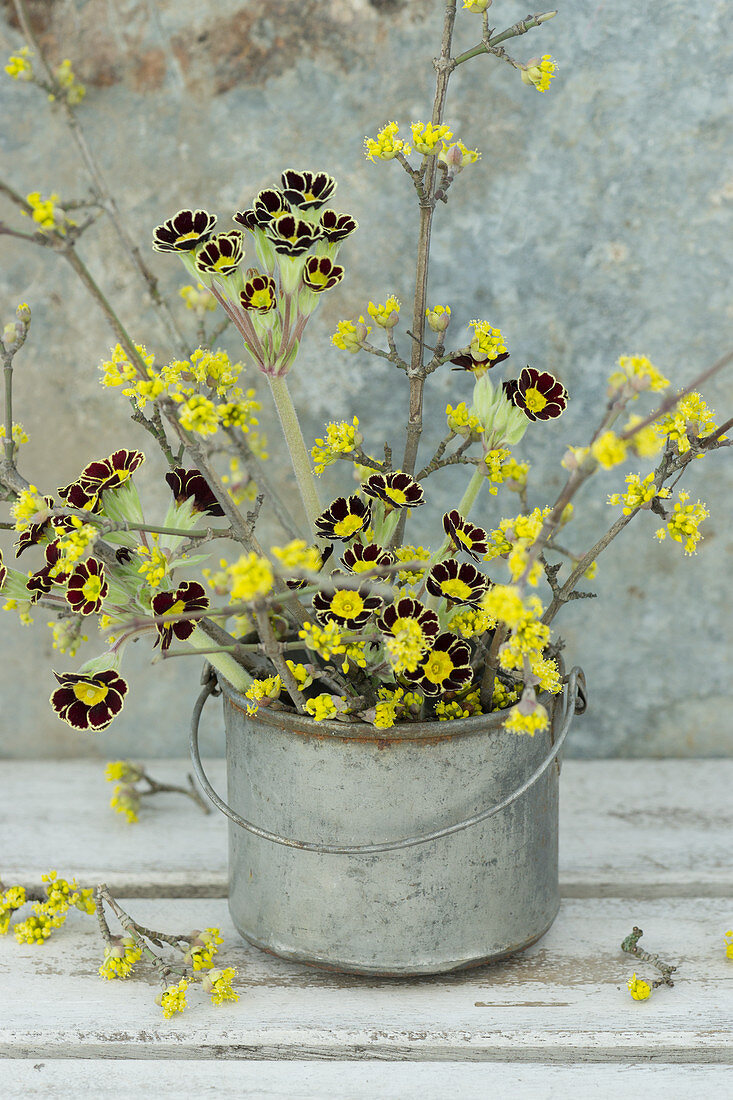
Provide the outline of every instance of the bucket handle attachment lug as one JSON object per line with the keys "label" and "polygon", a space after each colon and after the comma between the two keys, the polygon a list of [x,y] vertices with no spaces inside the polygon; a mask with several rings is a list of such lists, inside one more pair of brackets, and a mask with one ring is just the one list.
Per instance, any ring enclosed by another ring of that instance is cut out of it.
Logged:
{"label": "bucket handle attachment lug", "polygon": [[566,689],[564,693],[561,730],[551,749],[529,778],[510,795],[498,802],[461,821],[420,835],[382,843],[355,845],[331,845],[304,841],[279,835],[248,822],[229,806],[213,789],[203,768],[198,744],[200,719],[205,704],[210,695],[221,694],[214,670],[207,662],[202,673],[203,687],[194,707],[190,735],[190,752],[193,769],[202,788],[212,803],[236,824],[255,835],[281,845],[322,854],[354,855],[373,854],[399,850],[423,844],[464,830],[486,820],[512,804],[538,781],[557,756],[568,734],[573,715],[584,713],[587,707],[587,692],[584,673],[580,667],[574,667],[565,679]]}

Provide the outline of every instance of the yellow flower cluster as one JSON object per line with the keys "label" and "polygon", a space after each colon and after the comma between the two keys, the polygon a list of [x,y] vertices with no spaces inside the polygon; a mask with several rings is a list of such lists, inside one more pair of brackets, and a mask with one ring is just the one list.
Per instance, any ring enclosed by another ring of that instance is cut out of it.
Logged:
{"label": "yellow flower cluster", "polygon": [[[530,514],[520,514],[514,518],[502,519],[498,528],[489,534],[489,549],[483,560],[490,561],[499,556],[505,556],[512,580],[518,579],[525,570],[529,550],[539,535],[546,517],[552,509],[548,506],[544,509],[536,508]],[[537,584],[542,573],[541,564],[537,560],[530,569],[527,579],[532,586]]]}
{"label": "yellow flower cluster", "polygon": [[510,458],[511,453],[509,449],[505,448],[497,448],[489,451],[485,456],[484,461],[487,468],[489,484],[489,490],[492,495],[497,495],[498,491],[497,486],[505,481],[506,473],[506,465]]}
{"label": "yellow flower cluster", "polygon": [[519,588],[513,585],[496,585],[492,586],[482,599],[481,604],[483,610],[494,622],[501,621],[513,629],[525,620],[527,613]]}
{"label": "yellow flower cluster", "polygon": [[431,123],[423,124],[419,121],[411,124],[411,128],[414,148],[416,152],[426,155],[433,155],[442,143],[448,143],[453,136],[452,132],[447,125],[435,126]]}
{"label": "yellow flower cluster", "polygon": [[112,943],[105,945],[103,961],[98,970],[100,976],[108,980],[124,980],[132,973],[134,966],[140,959],[142,955],[142,948],[136,940],[130,936],[115,937]]}
{"label": "yellow flower cluster", "polygon": [[423,657],[427,645],[425,637],[419,623],[413,619],[405,619],[392,635],[385,640],[385,645],[391,665],[395,673],[415,670]]}
{"label": "yellow flower cluster", "polygon": [[227,1001],[237,1002],[240,995],[234,991],[231,984],[237,973],[236,969],[232,967],[218,969],[212,969],[202,983],[204,990],[209,993],[213,1004],[220,1005]]}
{"label": "yellow flower cluster", "polygon": [[320,721],[333,719],[339,712],[339,708],[337,706],[333,696],[326,693],[323,693],[309,700],[305,704],[305,710],[312,716],[315,721]]}
{"label": "yellow flower cluster", "polygon": [[[99,369],[105,376],[100,380],[104,386],[112,388],[121,386],[127,383],[135,382],[138,378],[138,370],[129,360],[126,352],[119,343],[112,349],[111,358],[100,363]],[[151,382],[155,379],[155,375],[152,369],[154,361],[154,355],[148,353],[145,346],[136,344],[135,347],[144,364]],[[135,393],[134,388],[128,388],[122,392],[129,396]]]}
{"label": "yellow flower cluster", "polygon": [[[629,448],[640,458],[654,457],[661,450],[663,443],[656,427],[652,424],[648,424],[634,433],[628,441]],[[634,415],[629,418],[625,425],[624,432],[630,431],[643,422],[644,418]]]}
{"label": "yellow flower cluster", "polygon": [[10,510],[14,520],[14,527],[16,531],[21,532],[27,528],[34,521],[36,516],[47,511],[47,504],[35,485],[30,485],[28,490],[21,490]]}
{"label": "yellow flower cluster", "polygon": [[236,562],[228,565],[222,559],[221,564],[228,576],[232,602],[255,600],[268,594],[272,589],[274,577],[271,565],[269,561],[253,552],[243,554]]}
{"label": "yellow flower cluster", "polygon": [[495,625],[495,619],[481,608],[464,607],[453,615],[448,624],[448,630],[467,639],[483,633]]}
{"label": "yellow flower cluster", "polygon": [[33,69],[29,58],[33,56],[33,53],[28,46],[23,46],[18,53],[10,56],[5,66],[5,70],[12,79],[24,81],[29,81],[33,79]]}
{"label": "yellow flower cluster", "polygon": [[57,204],[59,197],[55,192],[45,198],[38,192],[32,192],[26,195],[26,201],[31,208],[30,215],[25,210],[23,213],[37,223],[42,231],[55,231],[64,236],[67,228],[75,224]]}
{"label": "yellow flower cluster", "polygon": [[652,991],[651,986],[646,981],[637,978],[635,972],[626,984],[631,996],[635,1000],[643,1000],[649,998]]}
{"label": "yellow flower cluster", "polygon": [[480,698],[480,688],[470,692],[459,700],[441,701],[436,704],[435,711],[439,721],[450,721],[470,717],[481,713]]}
{"label": "yellow flower cluster", "polygon": [[136,554],[144,560],[136,571],[143,576],[147,585],[151,588],[158,588],[168,572],[168,559],[165,552],[157,545],[158,535],[152,534],[153,547],[137,546]]}
{"label": "yellow flower cluster", "polygon": [[325,438],[317,438],[314,445],[311,449],[311,456],[316,474],[320,475],[326,467],[335,463],[340,455],[351,454],[362,441],[362,437],[359,431],[359,420],[355,415],[351,424],[346,421],[336,422],[330,422],[326,427]]}
{"label": "yellow flower cluster", "polygon": [[512,634],[500,651],[500,663],[502,668],[509,670],[522,670],[525,656],[529,658],[532,669],[539,660],[543,660],[542,653],[549,640],[550,629],[548,625],[542,623],[539,618],[543,610],[541,602],[537,596],[531,596],[526,599],[524,615],[512,629]]}
{"label": "yellow flower cluster", "polygon": [[404,689],[398,687],[393,690],[386,688],[379,688],[379,700],[376,704],[373,725],[379,729],[391,728],[397,720],[398,714],[402,709],[402,703],[405,694]]}
{"label": "yellow flower cluster", "polygon": [[491,4],[493,0],[463,0],[463,8],[473,13],[482,14]]}
{"label": "yellow flower cluster", "polygon": [[639,474],[630,474],[626,476],[625,481],[629,487],[625,493],[621,494],[617,493],[609,495],[608,502],[613,507],[623,503],[623,514],[627,515],[639,508],[645,507],[655,496],[666,497],[670,496],[670,491],[665,488],[657,489],[654,473],[650,473],[642,481]]}
{"label": "yellow flower cluster", "polygon": [[438,304],[432,307],[427,307],[425,313],[428,324],[432,331],[438,333],[442,333],[446,331],[450,322],[451,311],[449,306],[445,306]]}
{"label": "yellow flower cluster", "polygon": [[438,156],[438,161],[446,166],[454,175],[467,166],[474,163],[480,158],[481,154],[477,149],[468,149],[462,141],[458,140],[452,144],[443,143],[442,148]]}
{"label": "yellow flower cluster", "polygon": [[471,353],[473,358],[478,361],[495,359],[501,354],[505,353],[507,349],[504,343],[504,339],[500,330],[491,326],[489,322],[478,320],[471,320],[468,325],[474,329],[474,335],[470,344]]}
{"label": "yellow flower cluster", "polygon": [[127,822],[130,824],[138,822],[138,811],[140,807],[140,797],[135,788],[127,784],[118,784],[114,787],[112,796],[110,800],[110,807],[117,813],[126,818]]}
{"label": "yellow flower cluster", "polygon": [[549,724],[549,718],[546,708],[539,703],[528,713],[523,713],[518,704],[513,707],[508,718],[504,721],[504,729],[518,734],[528,734],[533,737],[536,732],[546,729]]}
{"label": "yellow flower cluster", "polygon": [[388,122],[377,134],[376,139],[365,137],[364,141],[365,155],[369,161],[380,160],[386,161],[393,159],[399,152],[406,156],[412,151],[410,145],[397,137],[399,126],[397,122]]}
{"label": "yellow flower cluster", "polygon": [[590,448],[591,453],[603,468],[610,469],[621,463],[626,459],[627,451],[627,444],[613,430],[607,430],[598,437]]}
{"label": "yellow flower cluster", "polygon": [[681,399],[674,410],[659,421],[657,426],[659,433],[677,445],[678,454],[686,453],[691,448],[690,436],[703,437],[714,432],[717,428],[714,418],[714,411],[708,407],[705,401],[699,393],[693,392]]}
{"label": "yellow flower cluster", "polygon": [[456,434],[467,438],[471,433],[480,434],[482,430],[481,423],[477,416],[469,414],[468,408],[465,402],[461,402],[454,409],[449,403],[446,407],[446,411],[448,428]]}
{"label": "yellow flower cluster", "polygon": [[533,58],[522,68],[521,75],[522,80],[525,84],[533,86],[539,91],[543,93],[547,91],[552,80],[557,74],[557,62],[550,54],[546,54],[539,58]]}
{"label": "yellow flower cluster", "polygon": [[[430,549],[422,546],[407,544],[396,548],[393,552],[398,562],[427,561],[430,557]],[[421,581],[425,573],[425,569],[407,569],[398,571],[397,577],[400,583],[408,585],[415,585]]]}
{"label": "yellow flower cluster", "polygon": [[[28,442],[29,438],[23,427],[23,425],[17,422],[14,422],[12,428],[12,439],[17,449],[17,447]],[[4,440],[6,436],[6,430],[5,425],[0,425],[0,440]]]}
{"label": "yellow flower cluster", "polygon": [[79,888],[74,880],[68,881],[58,878],[56,870],[41,876],[45,885],[46,901],[33,904],[33,915],[15,925],[13,931],[18,942],[37,945],[43,943],[50,935],[52,930],[61,926],[65,921],[70,908],[74,907],[87,914],[93,913],[95,907],[92,888]]}
{"label": "yellow flower cluster", "polygon": [[396,326],[399,320],[399,312],[401,303],[394,295],[390,295],[384,304],[369,302],[367,311],[374,321],[378,326],[386,329],[390,329]]}
{"label": "yellow flower cluster", "polygon": [[337,331],[331,336],[331,341],[337,348],[354,353],[358,352],[371,331],[371,327],[367,326],[364,318],[361,314],[357,322],[346,320],[338,322]]}
{"label": "yellow flower cluster", "polygon": [[209,290],[200,283],[195,287],[192,285],[186,285],[180,288],[179,293],[184,302],[186,309],[194,312],[199,318],[203,318],[207,311],[215,311],[217,307],[217,302]]}
{"label": "yellow flower cluster", "polygon": [[109,782],[114,782],[121,781],[134,783],[140,780],[143,774],[142,770],[136,765],[132,764],[128,761],[112,761],[107,764],[105,768],[105,779]]}
{"label": "yellow flower cluster", "polygon": [[186,993],[190,980],[184,977],[176,984],[172,984],[165,988],[160,997],[159,1002],[163,1011],[163,1015],[166,1019],[170,1019],[175,1012],[183,1012],[186,1007]]}
{"label": "yellow flower cluster", "polygon": [[215,434],[218,430],[219,422],[219,415],[216,405],[209,399],[197,394],[190,397],[180,406],[179,417],[180,424],[187,431],[191,431],[203,435]]}
{"label": "yellow flower cluster", "polygon": [[265,700],[269,701],[278,699],[283,687],[280,675],[274,675],[263,679],[255,679],[245,692],[245,698],[251,701],[247,704],[247,713],[251,715],[256,713]]}
{"label": "yellow flower cluster", "polygon": [[184,961],[192,965],[194,971],[206,969],[211,969],[214,957],[218,952],[218,947],[223,941],[218,928],[208,928],[193,937],[191,944],[185,956]]}
{"label": "yellow flower cluster", "polygon": [[343,640],[341,631],[335,621],[331,620],[321,627],[318,623],[305,622],[298,636],[305,641],[306,647],[313,650],[326,661],[333,655],[340,655],[346,653],[346,646]]}
{"label": "yellow flower cluster", "polygon": [[709,512],[705,504],[698,500],[695,504],[687,504],[690,495],[685,491],[680,491],[678,500],[674,505],[673,511],[665,527],[659,528],[655,534],[660,541],[664,540],[668,533],[670,538],[684,545],[686,555],[691,555],[696,553],[697,544],[703,537],[699,529],[700,522],[709,517]]}
{"label": "yellow flower cluster", "polygon": [[733,959],[733,930],[728,930],[725,934],[725,941],[724,939],[726,949],[725,953],[727,958]]}
{"label": "yellow flower cluster", "polygon": [[280,563],[283,569],[289,573],[299,571],[318,572],[322,566],[322,561],[320,553],[317,547],[308,544],[305,540],[295,539],[282,547],[273,546],[271,550],[272,554]]}
{"label": "yellow flower cluster", "polygon": [[649,390],[656,392],[662,392],[670,383],[645,356],[627,356],[619,357],[618,364],[619,370],[611,374],[608,379],[609,395],[614,395],[621,390],[630,391],[636,400],[640,391]]}
{"label": "yellow flower cluster", "polygon": [[48,626],[52,630],[53,648],[58,652],[74,657],[82,643],[88,641],[88,636],[82,633],[83,625],[83,620],[75,616],[70,618],[49,622]]}
{"label": "yellow flower cluster", "polygon": [[92,546],[98,532],[93,525],[84,523],[79,517],[72,517],[71,522],[75,528],[66,532],[57,540],[57,547],[59,555],[57,562],[50,570],[50,576],[55,577],[63,573],[70,572],[76,562],[80,560],[90,546]]}
{"label": "yellow flower cluster", "polygon": [[505,709],[517,702],[521,694],[521,687],[509,688],[497,678],[494,683],[492,698],[492,711]]}
{"label": "yellow flower cluster", "polygon": [[69,59],[64,59],[55,71],[55,77],[64,93],[67,103],[71,106],[78,105],[83,99],[86,93],[86,88],[76,77]]}
{"label": "yellow flower cluster", "polygon": [[7,934],[9,929],[11,916],[13,912],[25,905],[26,901],[26,892],[24,887],[19,885],[9,887],[2,893],[0,893],[0,935]]}

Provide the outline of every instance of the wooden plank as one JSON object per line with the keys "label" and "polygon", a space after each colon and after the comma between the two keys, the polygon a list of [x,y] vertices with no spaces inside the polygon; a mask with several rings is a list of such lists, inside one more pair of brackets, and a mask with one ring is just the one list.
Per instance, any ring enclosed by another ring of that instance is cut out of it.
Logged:
{"label": "wooden plank", "polygon": [[645,1100],[668,1100],[684,1096],[686,1100],[703,1100],[730,1095],[730,1067],[706,1064],[668,1065],[631,1063],[620,1065],[580,1065],[484,1064],[457,1062],[397,1063],[330,1061],[264,1061],[158,1060],[153,1068],[149,1060],[101,1061],[88,1059],[68,1060],[0,1060],[0,1087],[6,1096],[55,1098],[92,1096],[101,1099],[148,1096],[153,1082],[156,1098],[207,1097],[265,1100],[378,1100],[454,1100],[504,1094],[515,1100],[555,1100],[566,1093],[588,1100],[617,1100],[620,1095],[643,1096]]}
{"label": "wooden plank", "polygon": [[[733,826],[733,760],[651,761],[570,761],[563,765],[561,793],[561,884],[565,897],[609,896],[656,897],[666,896],[733,897],[733,862],[730,858],[730,837]],[[4,838],[1,874],[6,881],[34,882],[50,866],[87,882],[103,879],[127,896],[224,896],[226,892],[226,819],[216,811],[207,816],[182,795],[158,795],[144,810],[139,824],[131,826],[108,808],[111,787],[103,779],[103,764],[87,761],[5,762],[0,766],[0,834]],[[188,767],[184,761],[161,760],[149,763],[151,773],[163,781],[182,783]],[[216,788],[225,791],[224,762],[216,759],[207,765]]]}
{"label": "wooden plank", "polygon": [[[102,950],[94,921],[78,914],[44,946],[18,946],[10,936],[0,940],[0,1056],[41,1061],[48,1058],[283,1059],[579,1063],[588,1062],[733,1063],[733,964],[725,958],[722,936],[731,925],[731,904],[711,899],[668,899],[631,902],[623,899],[572,899],[564,901],[556,925],[540,943],[514,959],[472,971],[418,980],[383,980],[336,975],[276,959],[238,941],[223,900],[135,899],[126,907],[146,925],[173,932],[218,924],[226,940],[221,961],[239,967],[240,1002],[213,1008],[197,989],[186,1013],[165,1021],[153,1000],[155,988],[140,981],[106,982],[96,974]],[[632,1002],[624,983],[632,971],[649,972],[620,951],[619,943],[635,923],[646,929],[645,941],[680,965],[676,988],[659,990],[645,1002]],[[630,1077],[630,1092],[639,1091]]]}

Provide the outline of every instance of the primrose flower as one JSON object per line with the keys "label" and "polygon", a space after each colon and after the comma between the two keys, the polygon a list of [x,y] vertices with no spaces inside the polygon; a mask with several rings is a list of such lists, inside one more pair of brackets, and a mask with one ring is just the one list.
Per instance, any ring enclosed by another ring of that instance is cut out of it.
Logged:
{"label": "primrose flower", "polygon": [[332,196],[337,186],[335,179],[325,172],[297,171],[291,169],[283,172],[281,176],[282,190],[285,199],[293,206],[303,210],[313,210],[321,208]]}
{"label": "primrose flower", "polygon": [[160,252],[192,252],[210,236],[217,221],[216,217],[201,209],[197,210],[181,210],[169,220],[156,227],[153,233],[153,250]]}
{"label": "primrose flower", "polygon": [[374,543],[364,544],[355,542],[344,551],[341,562],[348,573],[358,573],[367,572],[380,567],[391,565],[396,561],[392,552],[383,550],[380,546]]}
{"label": "primrose flower", "polygon": [[175,591],[160,592],[152,598],[152,609],[155,616],[171,616],[166,622],[156,623],[157,636],[154,646],[160,645],[163,652],[169,648],[174,636],[178,639],[184,641],[191,637],[196,626],[196,619],[183,619],[176,621],[171,617],[177,614],[202,612],[208,608],[209,602],[202,585],[197,582],[182,582]]}
{"label": "primrose flower", "polygon": [[53,674],[60,686],[51,697],[51,706],[60,718],[75,729],[97,731],[106,728],[121,710],[128,686],[125,680],[112,668],[92,674]]}
{"label": "primrose flower", "polygon": [[396,471],[388,474],[375,473],[370,475],[363,484],[362,488],[365,495],[380,500],[390,509],[414,508],[423,505],[425,501],[423,489],[415,479],[410,475],[401,471]]}
{"label": "primrose flower", "polygon": [[384,304],[376,304],[370,301],[368,305],[368,312],[378,326],[388,329],[392,328],[397,325],[399,318],[400,301],[393,295],[389,296]]}
{"label": "primrose flower", "polygon": [[358,224],[352,216],[344,213],[338,213],[330,208],[321,212],[320,220],[323,236],[328,243],[333,245],[340,244],[358,228]]}
{"label": "primrose flower", "polygon": [[521,69],[521,77],[523,82],[528,85],[533,86],[539,91],[543,93],[547,91],[552,80],[557,74],[557,63],[550,53],[530,59]]}
{"label": "primrose flower", "polygon": [[66,594],[66,598],[73,611],[82,615],[88,615],[97,613],[101,610],[103,601],[109,593],[109,587],[102,562],[90,557],[76,565],[68,580]]}
{"label": "primrose flower", "polygon": [[364,143],[365,155],[369,161],[380,160],[391,160],[400,153],[407,157],[411,151],[411,146],[397,137],[399,127],[397,122],[388,122],[377,134],[376,140],[365,136]]}
{"label": "primrose flower", "polygon": [[504,393],[514,405],[522,409],[531,421],[555,419],[562,415],[567,406],[568,394],[564,386],[548,372],[541,372],[528,366],[521,371],[519,380],[504,382]]}
{"label": "primrose flower", "polygon": [[315,525],[317,533],[322,537],[329,540],[347,541],[369,526],[371,519],[371,505],[369,501],[365,502],[356,494],[348,498],[338,497],[316,520]]}
{"label": "primrose flower", "polygon": [[637,979],[635,972],[627,982],[627,986],[631,996],[635,1000],[643,1000],[649,998],[652,991],[651,986],[643,980]]}
{"label": "primrose flower", "polygon": [[659,528],[656,532],[656,537],[661,541],[665,539],[668,533],[670,538],[684,545],[686,555],[691,555],[696,553],[697,544],[703,537],[699,530],[700,523],[709,516],[709,512],[705,504],[698,500],[695,504],[687,504],[690,495],[685,491],[680,491],[678,500],[674,505],[673,512],[667,522],[667,526]]}
{"label": "primrose flower", "polygon": [[417,122],[411,124],[411,128],[414,148],[416,152],[426,155],[433,155],[442,143],[449,143],[453,135],[448,125],[433,126],[432,122],[425,124]]}
{"label": "primrose flower", "polygon": [[477,562],[488,552],[487,537],[486,531],[463,518],[457,510],[454,509],[443,515],[443,528],[451,542],[452,548],[456,551],[465,551]]}
{"label": "primrose flower", "polygon": [[453,557],[434,565],[427,576],[426,586],[431,595],[444,598],[450,604],[457,603],[474,605],[479,604],[487,589],[490,580],[470,563],[458,563]]}
{"label": "primrose flower", "polygon": [[317,620],[322,626],[334,620],[340,628],[356,631],[364,627],[373,613],[379,610],[383,604],[381,598],[367,595],[366,590],[362,592],[355,589],[338,589],[330,593],[318,592],[314,594],[312,601]]}
{"label": "primrose flower", "polygon": [[456,691],[470,683],[473,673],[470,663],[471,649],[467,642],[459,639],[449,632],[443,632],[436,637],[422,662],[413,670],[405,669],[403,675],[418,686],[425,695],[442,695],[447,691]]}
{"label": "primrose flower", "polygon": [[181,467],[177,467],[165,474],[165,479],[173,493],[176,505],[180,506],[189,501],[192,514],[204,514],[214,516],[223,516],[224,512],[205,479],[199,470],[195,469],[187,470]]}
{"label": "primrose flower", "polygon": [[344,278],[344,267],[334,264],[327,256],[311,256],[306,260],[302,275],[303,284],[314,293],[319,294],[334,287]]}
{"label": "primrose flower", "polygon": [[224,232],[212,237],[197,251],[195,265],[197,272],[224,277],[234,274],[245,255],[242,232],[235,230],[228,232]]}

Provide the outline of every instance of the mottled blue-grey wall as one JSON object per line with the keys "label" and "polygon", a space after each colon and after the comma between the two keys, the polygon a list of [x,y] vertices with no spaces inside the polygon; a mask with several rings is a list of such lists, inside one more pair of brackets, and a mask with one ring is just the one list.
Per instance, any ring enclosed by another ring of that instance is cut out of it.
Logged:
{"label": "mottled blue-grey wall", "polygon": [[[509,45],[519,60],[547,51],[558,57],[562,72],[545,96],[525,86],[509,65],[483,57],[459,68],[451,84],[447,116],[465,142],[484,151],[480,163],[460,177],[436,218],[430,298],[451,303],[457,343],[469,318],[484,317],[502,328],[517,366],[530,362],[558,373],[573,395],[565,418],[532,431],[521,451],[535,460],[532,503],[549,502],[560,484],[558,461],[566,442],[584,443],[604,401],[604,382],[619,353],[641,351],[682,384],[731,346],[731,295],[730,8],[724,0],[589,0],[565,5],[557,19]],[[146,249],[152,225],[185,205],[200,204],[227,216],[288,166],[325,168],[339,178],[338,207],[355,213],[362,230],[344,249],[348,277],[320,309],[292,382],[310,439],[328,417],[360,415],[370,449],[386,436],[401,446],[406,399],[400,377],[379,360],[338,353],[328,342],[336,321],[393,292],[407,302],[412,292],[416,212],[409,181],[397,164],[367,164],[361,139],[387,120],[428,119],[443,5],[437,0],[228,0],[60,0],[30,5],[39,32],[53,59],[71,57],[90,91],[79,117],[132,229]],[[643,515],[601,561],[597,600],[572,603],[558,623],[570,660],[586,667],[593,706],[571,735],[571,751],[585,756],[730,753],[731,465],[723,451],[689,472],[689,491],[707,501],[712,512],[698,556],[684,560],[680,545],[653,541],[656,517]],[[96,367],[109,345],[111,334],[59,257],[3,237],[0,276],[3,320],[21,299],[34,307],[33,337],[17,362],[16,410],[31,435],[22,469],[36,484],[54,487],[71,479],[85,461],[120,445],[143,446],[151,456],[141,481],[151,512],[162,497],[160,468],[148,437],[127,419],[125,401],[98,386]],[[78,735],[55,720],[48,707],[51,665],[68,670],[74,662],[52,656],[46,624],[23,628],[7,613],[0,628],[1,756],[182,754],[198,670],[195,660],[150,669],[147,642],[139,643],[126,666],[133,686],[123,717],[103,736]],[[19,192],[56,189],[66,198],[84,198],[87,184],[64,127],[34,89],[3,79],[0,94],[2,173]],[[102,223],[86,236],[80,250],[135,336],[164,359],[170,348],[108,226]],[[613,515],[602,500],[624,480],[619,470],[600,478],[577,506],[584,515],[566,541],[582,549]],[[469,398],[470,379],[444,370],[429,381],[425,453],[440,435],[445,400]],[[460,493],[461,476],[449,469],[432,478],[432,498],[441,510]],[[176,262],[150,253],[150,265],[173,298],[183,279]],[[708,401],[722,413],[733,407],[733,382],[728,374],[707,386]],[[7,53],[21,41],[7,1],[1,6],[0,42]],[[527,14],[523,4],[496,0],[491,23],[500,28]],[[515,500],[486,497],[475,513],[487,525],[509,511]],[[475,43],[481,20],[458,10],[458,49]],[[340,465],[326,485],[343,489],[346,468]],[[276,466],[284,491],[292,492],[289,470]],[[417,534],[427,540],[437,534],[416,522]],[[16,218],[4,201],[0,218]]]}

